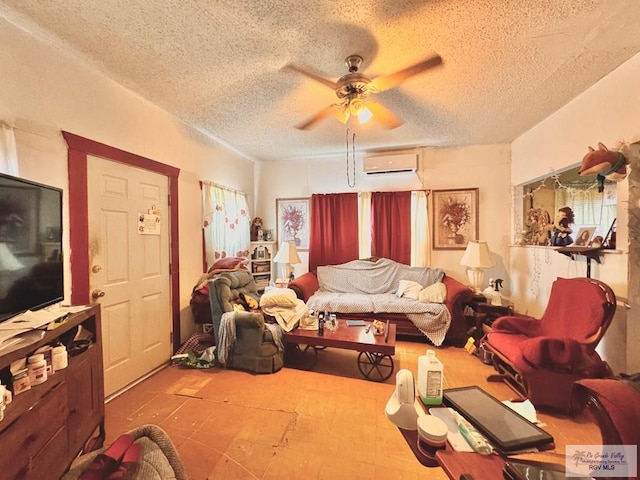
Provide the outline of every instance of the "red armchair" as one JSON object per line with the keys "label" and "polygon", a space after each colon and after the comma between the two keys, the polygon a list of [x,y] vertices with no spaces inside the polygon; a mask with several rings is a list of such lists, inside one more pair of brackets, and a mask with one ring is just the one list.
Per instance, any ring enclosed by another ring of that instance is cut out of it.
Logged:
{"label": "red armchair", "polygon": [[572,407],[577,412],[587,409],[599,427],[604,445],[640,445],[640,388],[640,373],[637,374],[603,379],[583,379],[573,384]]}
{"label": "red armchair", "polygon": [[493,363],[501,378],[519,394],[528,398],[537,408],[570,411],[572,383],[583,378],[600,378],[612,375],[610,367],[600,357],[595,349],[610,324],[616,308],[616,298],[611,288],[600,281],[588,278],[558,278],[552,286],[550,297],[545,311],[540,319],[526,316],[507,316],[498,318],[492,325],[492,331],[483,338],[483,345],[493,356]]}

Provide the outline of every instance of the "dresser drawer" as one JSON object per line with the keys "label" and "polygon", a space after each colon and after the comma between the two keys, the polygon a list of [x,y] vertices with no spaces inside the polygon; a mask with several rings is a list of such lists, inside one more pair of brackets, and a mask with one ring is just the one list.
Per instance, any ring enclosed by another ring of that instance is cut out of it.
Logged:
{"label": "dresser drawer", "polygon": [[30,480],[58,479],[64,474],[69,466],[61,463],[61,459],[68,458],[68,429],[64,424],[50,439],[39,452],[36,456],[30,458],[30,463],[26,478]]}
{"label": "dresser drawer", "polygon": [[[51,388],[44,391],[44,396],[38,399],[32,407],[26,410],[19,416],[3,431],[1,436],[2,454],[0,458],[0,471],[4,478],[15,479],[30,478],[27,474],[32,467],[33,458],[38,455],[50,441],[66,425],[68,414],[68,407],[66,382],[59,381]],[[67,439],[65,433],[64,448],[67,449]]]}

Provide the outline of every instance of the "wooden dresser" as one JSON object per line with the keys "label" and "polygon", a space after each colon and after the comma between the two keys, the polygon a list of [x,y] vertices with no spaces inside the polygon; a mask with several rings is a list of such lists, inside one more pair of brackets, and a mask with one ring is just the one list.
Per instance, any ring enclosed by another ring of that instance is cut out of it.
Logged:
{"label": "wooden dresser", "polygon": [[96,304],[81,312],[69,315],[66,321],[53,330],[48,330],[41,340],[5,354],[0,351],[0,378],[3,385],[10,385],[10,365],[13,361],[29,356],[39,347],[54,343],[59,339],[69,341],[79,325],[93,334],[93,342],[86,351],[68,359],[68,367],[53,374],[43,383],[13,397],[13,401],[5,408],[5,417],[0,423],[0,478],[5,479],[59,479],[91,437],[97,434],[95,444],[100,444],[104,438],[104,390],[100,306]]}

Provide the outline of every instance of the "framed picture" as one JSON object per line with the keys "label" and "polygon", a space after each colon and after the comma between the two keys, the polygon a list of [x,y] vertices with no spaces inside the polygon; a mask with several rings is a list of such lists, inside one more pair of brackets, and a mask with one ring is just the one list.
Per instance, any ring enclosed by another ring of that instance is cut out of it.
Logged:
{"label": "framed picture", "polygon": [[584,226],[579,228],[574,238],[573,246],[582,246],[586,247],[590,245],[592,239],[596,229],[596,226]]}
{"label": "framed picture", "polygon": [[469,189],[436,190],[432,191],[433,219],[433,229],[432,233],[434,250],[464,250],[470,240],[477,240],[479,235],[478,216],[478,209],[479,189],[474,187]]}
{"label": "framed picture", "polygon": [[604,244],[603,245],[605,249],[616,249],[616,219],[614,219],[610,227],[604,240]]}
{"label": "framed picture", "polygon": [[295,243],[298,250],[303,251],[308,251],[309,247],[310,225],[310,198],[289,198],[285,199],[279,198],[276,201],[277,237],[278,243],[290,241]]}
{"label": "framed picture", "polygon": [[31,187],[15,187],[3,185],[0,188],[0,206],[2,206],[0,213],[0,242],[7,244],[14,255],[33,255],[37,253],[39,244],[38,233],[40,228],[38,207],[39,199],[39,190]]}

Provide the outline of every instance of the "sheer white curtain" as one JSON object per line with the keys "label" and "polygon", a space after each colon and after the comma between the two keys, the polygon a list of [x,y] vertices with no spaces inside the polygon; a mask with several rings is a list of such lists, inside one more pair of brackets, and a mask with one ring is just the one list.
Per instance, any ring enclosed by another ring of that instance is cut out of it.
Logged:
{"label": "sheer white curtain", "polygon": [[3,121],[0,121],[0,172],[15,176],[19,176],[18,165],[17,152],[14,131],[15,130]]}
{"label": "sheer white curtain", "polygon": [[[411,191],[411,266],[429,266],[430,262],[430,256],[429,241],[430,237],[429,228],[427,194],[425,191]],[[371,212],[371,192],[360,192],[358,195],[358,206],[359,258],[367,258],[371,256],[372,233]]]}
{"label": "sheer white curtain", "polygon": [[359,258],[363,259],[371,256],[372,237],[371,232],[372,225],[371,220],[371,192],[360,192],[358,195],[358,234]]}
{"label": "sheer white curtain", "polygon": [[424,191],[412,191],[411,200],[411,219],[412,223],[411,242],[411,265],[425,267],[430,265],[429,232],[427,193]]}
{"label": "sheer white curtain", "polygon": [[211,183],[203,182],[203,224],[207,269],[216,261],[227,256],[248,256],[250,241],[250,219],[246,197],[244,193]]}

